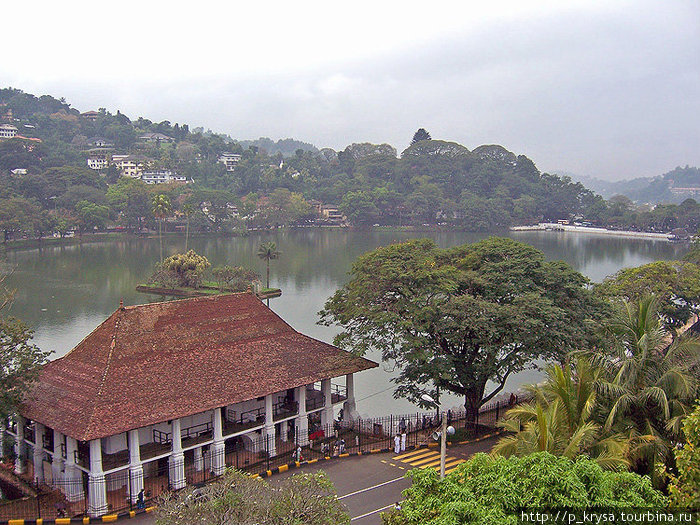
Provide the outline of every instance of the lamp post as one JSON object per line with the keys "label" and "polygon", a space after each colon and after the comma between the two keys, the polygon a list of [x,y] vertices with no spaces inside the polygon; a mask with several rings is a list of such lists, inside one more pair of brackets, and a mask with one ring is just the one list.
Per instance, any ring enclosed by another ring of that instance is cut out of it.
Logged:
{"label": "lamp post", "polygon": [[449,430],[452,435],[455,431],[453,427],[448,428],[446,414],[440,409],[440,404],[427,394],[423,394],[420,399],[432,404],[439,409],[441,416],[441,427],[440,438],[441,442],[440,449],[440,480],[444,479],[445,475],[446,451],[446,436]]}

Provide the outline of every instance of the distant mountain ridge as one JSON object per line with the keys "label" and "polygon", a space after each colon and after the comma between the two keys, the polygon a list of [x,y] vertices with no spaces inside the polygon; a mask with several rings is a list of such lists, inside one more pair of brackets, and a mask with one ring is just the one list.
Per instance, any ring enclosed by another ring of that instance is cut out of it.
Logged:
{"label": "distant mountain ridge", "polygon": [[607,199],[615,195],[623,195],[640,204],[646,203],[650,204],[667,203],[678,204],[687,198],[700,199],[700,169],[686,165],[685,167],[678,167],[662,175],[655,177],[644,177],[614,182],[558,171],[557,174],[568,176]]}

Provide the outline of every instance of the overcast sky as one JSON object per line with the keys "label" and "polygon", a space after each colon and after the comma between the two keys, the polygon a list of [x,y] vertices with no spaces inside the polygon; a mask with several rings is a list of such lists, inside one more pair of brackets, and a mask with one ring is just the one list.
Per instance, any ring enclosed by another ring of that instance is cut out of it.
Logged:
{"label": "overcast sky", "polygon": [[470,148],[494,142],[533,159],[541,170],[561,170],[608,179],[658,175],[679,165],[700,165],[700,0],[566,0],[544,1],[510,0],[429,2],[366,0],[273,2],[188,2],[185,9],[172,1],[77,2],[4,2],[0,59],[0,86],[64,98],[80,111],[105,107],[112,112],[201,126],[242,139],[291,137],[338,150],[354,142],[389,143],[402,151],[418,127],[424,127],[436,138],[456,141]]}

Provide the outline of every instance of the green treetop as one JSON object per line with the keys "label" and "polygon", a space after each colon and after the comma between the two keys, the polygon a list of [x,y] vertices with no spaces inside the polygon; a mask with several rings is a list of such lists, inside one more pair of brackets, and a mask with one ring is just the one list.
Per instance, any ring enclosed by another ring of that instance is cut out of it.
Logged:
{"label": "green treetop", "polygon": [[[394,381],[399,385],[394,395],[419,402],[421,394],[438,389],[463,396],[469,421],[476,420],[479,407],[498,394],[511,374],[533,367],[536,359],[560,359],[569,351],[583,346],[592,336],[591,320],[601,305],[586,288],[587,279],[561,262],[547,262],[542,253],[530,246],[508,239],[490,238],[477,243],[442,251],[429,239],[415,240],[376,249],[358,258],[351,269],[351,280],[329,299],[320,313],[323,325],[339,324],[344,330],[334,340],[338,346],[362,354],[371,349],[381,350],[384,360],[396,362],[401,372]],[[490,381],[496,385],[490,392],[485,389]]]}

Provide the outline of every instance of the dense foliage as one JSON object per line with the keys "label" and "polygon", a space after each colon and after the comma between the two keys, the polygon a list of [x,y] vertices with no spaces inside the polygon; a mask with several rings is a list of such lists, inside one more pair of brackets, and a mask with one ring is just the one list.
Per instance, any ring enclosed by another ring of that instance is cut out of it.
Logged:
{"label": "dense foliage", "polygon": [[5,315],[5,309],[12,300],[12,293],[3,286],[4,276],[0,275],[0,417],[4,418],[13,413],[36,378],[41,365],[46,362],[50,352],[41,351],[36,345],[30,343],[33,333],[24,323],[19,320]]}
{"label": "dense foliage", "polygon": [[689,262],[667,261],[656,261],[642,266],[622,269],[595,286],[595,290],[599,295],[608,299],[619,301],[640,301],[643,297],[653,294],[656,298],[658,307],[665,325],[671,329],[678,329],[691,319],[700,305],[700,267],[696,264]]}
{"label": "dense foliage", "polygon": [[598,393],[597,386],[603,371],[599,368],[593,367],[587,359],[580,357],[576,360],[576,366],[572,368],[569,364],[548,366],[545,382],[527,387],[534,401],[510,409],[498,426],[511,433],[501,439],[494,449],[495,453],[507,456],[524,456],[537,451],[543,451],[573,459],[580,455],[585,455],[593,459],[602,467],[608,469],[626,469],[629,464],[628,455],[629,440],[622,435],[604,431],[602,423],[595,420]]}
{"label": "dense foliage", "polygon": [[684,437],[686,441],[680,449],[674,450],[678,475],[672,477],[669,487],[669,492],[671,503],[674,507],[700,509],[700,404],[699,402],[694,411],[686,417],[683,426]]}
{"label": "dense foliage", "polygon": [[333,525],[350,524],[350,519],[337,497],[334,486],[323,472],[296,474],[273,487],[265,481],[236,470],[229,470],[222,478],[211,484],[197,489],[191,487],[177,493],[166,493],[156,512],[156,524],[163,525]]}
{"label": "dense foliage", "polygon": [[664,507],[666,503],[664,496],[652,488],[649,478],[632,473],[605,471],[592,460],[580,457],[574,461],[541,451],[521,458],[490,457],[479,453],[441,481],[434,469],[414,469],[407,474],[414,480],[412,486],[404,492],[405,499],[401,504],[401,510],[382,514],[384,525],[467,525],[471,524],[512,525],[520,523],[521,511],[525,509],[544,511],[548,509],[573,508],[623,508],[627,507],[654,508]]}
{"label": "dense foliage", "polygon": [[157,284],[168,287],[187,287],[198,288],[201,284],[205,271],[211,266],[206,257],[198,254],[193,250],[189,250],[187,253],[172,255],[159,264],[157,264],[153,274],[150,279],[151,283]]}
{"label": "dense foliage", "polygon": [[[415,240],[379,248],[358,258],[351,269],[351,280],[331,297],[320,314],[322,323],[339,325],[344,330],[335,339],[336,345],[362,354],[371,349],[381,350],[383,359],[396,362],[401,372],[394,380],[399,385],[394,394],[418,402],[427,389],[448,391],[463,397],[469,420],[475,420],[479,407],[499,393],[512,373],[533,367],[536,359],[560,359],[570,350],[585,347],[593,332],[590,324],[600,306],[586,286],[587,279],[561,262],[547,262],[542,253],[530,246],[510,239],[491,238],[474,244],[441,250],[430,239]],[[497,385],[489,392],[485,391],[490,381]],[[439,393],[431,390],[433,398]]]}
{"label": "dense foliage", "polygon": [[[353,144],[338,152],[291,141],[236,142],[230,137],[165,121],[156,123],[144,118],[132,120],[118,111],[115,115],[102,108],[88,119],[66,103],[46,95],[38,98],[14,89],[0,89],[0,112],[12,110],[13,122],[25,138],[0,141],[0,204],[22,209],[8,218],[0,217],[0,226],[7,238],[57,231],[59,221],[77,229],[79,214],[75,204],[84,201],[108,208],[108,221],[100,209],[99,220],[83,221],[84,231],[116,224],[132,229],[155,225],[153,210],[148,206],[154,192],[167,192],[173,205],[173,217],[182,220],[184,204],[193,205],[195,212],[191,218],[193,230],[234,230],[242,226],[265,227],[304,223],[316,217],[309,200],[338,206],[354,225],[443,225],[485,232],[510,225],[583,216],[597,220],[607,204],[580,184],[564,178],[540,172],[528,157],[518,156],[497,145],[480,146],[472,151],[456,143],[432,139],[427,131],[419,129],[410,147],[398,156],[394,148],[386,144]],[[124,182],[114,165],[97,172],[86,167],[86,158],[92,152],[131,154],[147,159],[150,167],[173,170],[195,183],[156,190],[136,181]],[[217,160],[224,151],[242,156],[234,171],[229,171]],[[146,133],[163,133],[169,140],[143,140]],[[41,139],[41,143],[29,141],[30,137]]]}
{"label": "dense foliage", "polygon": [[630,441],[630,460],[635,471],[653,476],[657,483],[662,483],[658,471],[664,466],[674,464],[673,447],[682,440],[681,428],[683,418],[689,413],[698,393],[698,367],[700,363],[700,338],[687,332],[673,339],[660,321],[656,298],[650,295],[638,301],[622,304],[605,324],[614,344],[611,348],[599,347],[592,354],[593,362],[604,371],[598,384],[599,395],[598,421],[603,423],[605,430],[615,430],[625,434]]}

